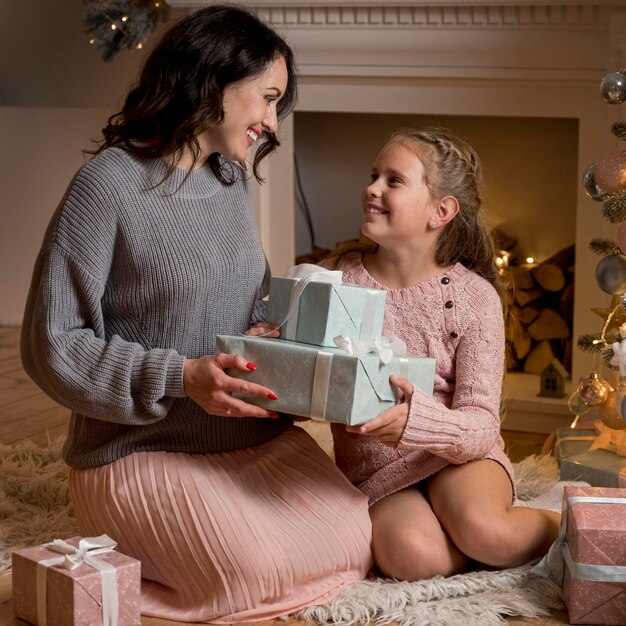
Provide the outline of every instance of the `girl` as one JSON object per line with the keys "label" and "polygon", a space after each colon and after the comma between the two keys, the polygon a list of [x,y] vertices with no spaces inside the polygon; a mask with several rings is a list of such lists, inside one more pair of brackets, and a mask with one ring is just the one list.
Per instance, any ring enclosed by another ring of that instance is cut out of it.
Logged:
{"label": "girl", "polygon": [[468,570],[474,562],[500,568],[517,566],[545,553],[558,534],[559,514],[549,511],[512,507],[514,493],[512,468],[499,433],[501,389],[504,361],[504,329],[502,291],[494,262],[494,246],[481,217],[479,187],[481,172],[478,157],[469,145],[441,129],[399,130],[387,140],[373,165],[370,184],[362,191],[362,232],[372,243],[350,244],[336,251],[323,265],[343,270],[344,281],[387,290],[384,334],[395,334],[405,341],[411,354],[437,358],[434,394],[432,398],[403,379],[391,378],[404,395],[404,401],[362,426],[333,425],[336,460],[349,479],[369,496],[375,563],[385,576],[412,581],[439,575],[447,576]]}
{"label": "girl", "polygon": [[272,618],[333,597],[342,586],[365,577],[371,563],[371,528],[365,496],[351,485],[318,445],[288,419],[232,396],[236,391],[276,398],[274,390],[227,376],[225,369],[235,367],[248,372],[256,367],[239,355],[214,354],[216,334],[241,334],[260,319],[268,276],[250,202],[251,186],[242,166],[252,145],[258,145],[252,170],[277,146],[278,121],[294,106],[296,86],[293,53],[283,39],[247,9],[214,4],[176,22],[150,55],[122,110],[104,129],[105,142],[95,156],[78,172],[49,227],[37,262],[23,322],[22,351],[24,368],[50,396],[73,411],[63,455],[69,466],[72,501],[83,535],[110,534],[121,551],[142,561],[142,603],[143,614],[181,621],[239,622]]}

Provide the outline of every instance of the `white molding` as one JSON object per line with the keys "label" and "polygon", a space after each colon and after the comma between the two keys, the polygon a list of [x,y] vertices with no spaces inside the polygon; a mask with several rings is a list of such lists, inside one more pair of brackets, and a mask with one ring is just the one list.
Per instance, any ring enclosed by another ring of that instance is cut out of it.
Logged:
{"label": "white molding", "polygon": [[260,16],[273,25],[312,27],[361,28],[439,29],[457,28],[543,28],[547,29],[580,27],[595,28],[604,26],[607,22],[608,9],[600,5],[584,5],[520,6],[506,5],[479,6],[471,5],[427,6],[403,5],[399,4],[383,5],[379,2],[374,5],[363,4],[347,6],[326,5],[312,6],[294,6],[284,3],[276,5],[263,4],[256,7]]}
{"label": "white molding", "polygon": [[[293,8],[322,7],[372,7],[376,8],[411,7],[426,7],[430,8],[445,7],[456,7],[460,8],[475,7],[503,7],[538,8],[579,7],[585,10],[596,7],[624,7],[623,0],[601,0],[597,1],[577,0],[535,0],[531,3],[517,0],[482,0],[478,2],[474,0],[423,0],[394,0],[386,2],[379,0],[325,0],[321,2],[317,0],[264,0],[233,0],[233,2],[247,5],[253,8],[262,7],[288,7]],[[213,4],[212,0],[168,0],[168,4],[173,7],[186,8],[196,8]]]}

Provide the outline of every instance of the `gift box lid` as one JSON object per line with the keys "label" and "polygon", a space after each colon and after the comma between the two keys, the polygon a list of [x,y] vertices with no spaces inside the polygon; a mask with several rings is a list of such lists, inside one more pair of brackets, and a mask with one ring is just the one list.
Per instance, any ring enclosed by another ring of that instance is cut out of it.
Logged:
{"label": "gift box lid", "polygon": [[[626,565],[626,489],[620,488],[585,487],[564,487],[564,508],[569,507],[567,523],[568,527],[567,534],[570,550],[576,562],[600,565]],[[576,501],[576,497],[591,498],[599,501]]]}

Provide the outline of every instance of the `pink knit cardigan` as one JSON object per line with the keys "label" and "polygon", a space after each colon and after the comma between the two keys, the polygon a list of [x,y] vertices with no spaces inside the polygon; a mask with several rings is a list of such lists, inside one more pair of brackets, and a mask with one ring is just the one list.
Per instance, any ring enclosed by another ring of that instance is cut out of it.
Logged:
{"label": "pink knit cardigan", "polygon": [[460,464],[479,459],[493,459],[502,465],[513,483],[513,471],[500,434],[500,406],[504,359],[504,326],[501,302],[495,289],[487,281],[458,263],[444,274],[405,289],[387,289],[373,278],[362,265],[360,253],[354,253],[342,258],[337,268],[343,271],[343,282],[387,290],[383,334],[393,334],[404,340],[411,355],[433,357],[437,360],[433,397],[414,387],[407,424],[397,448],[389,447],[372,438],[348,433],[343,425],[332,424],[336,462],[352,483],[368,495],[371,505],[386,496],[427,478],[450,464]]}

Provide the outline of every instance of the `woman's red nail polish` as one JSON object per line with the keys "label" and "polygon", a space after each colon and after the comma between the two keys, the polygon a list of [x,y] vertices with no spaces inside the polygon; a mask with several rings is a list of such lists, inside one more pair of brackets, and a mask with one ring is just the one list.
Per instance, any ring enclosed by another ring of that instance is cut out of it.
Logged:
{"label": "woman's red nail polish", "polygon": [[269,415],[270,418],[274,419],[279,417],[279,414],[275,412],[271,412]]}
{"label": "woman's red nail polish", "polygon": [[250,362],[249,361],[246,365],[246,366],[249,370],[253,371],[257,369],[257,366],[254,364]]}
{"label": "woman's red nail polish", "polygon": [[271,400],[277,400],[278,398],[278,396],[277,395],[273,393],[269,393],[268,395],[267,393],[267,398]]}

